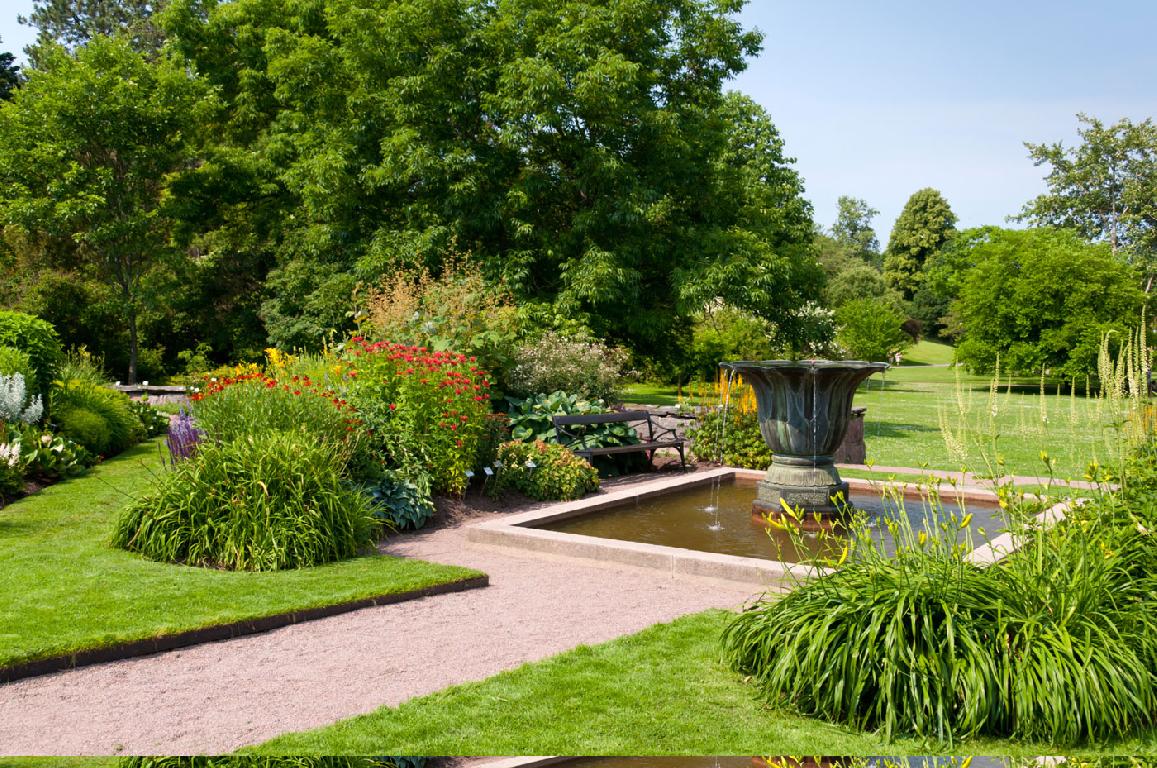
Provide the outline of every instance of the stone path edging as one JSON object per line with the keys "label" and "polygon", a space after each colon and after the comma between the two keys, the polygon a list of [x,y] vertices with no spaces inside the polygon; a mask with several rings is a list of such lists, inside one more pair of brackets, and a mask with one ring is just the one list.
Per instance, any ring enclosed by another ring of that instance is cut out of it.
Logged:
{"label": "stone path edging", "polygon": [[161,653],[204,643],[226,640],[269,631],[294,624],[338,615],[362,609],[464,591],[489,586],[489,576],[481,575],[418,589],[366,598],[329,605],[291,611],[253,619],[237,621],[96,648],[24,662],[0,666],[0,684],[81,667]]}

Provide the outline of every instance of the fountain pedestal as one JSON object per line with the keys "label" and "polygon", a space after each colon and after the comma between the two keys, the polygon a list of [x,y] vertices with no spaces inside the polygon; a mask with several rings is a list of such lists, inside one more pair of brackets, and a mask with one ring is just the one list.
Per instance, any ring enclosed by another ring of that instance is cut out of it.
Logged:
{"label": "fountain pedestal", "polygon": [[759,482],[757,499],[753,503],[753,515],[783,517],[783,503],[806,512],[804,523],[808,527],[830,524],[836,520],[840,509],[836,499],[848,499],[848,484],[841,479],[834,465],[833,456],[843,439],[851,417],[851,403],[856,387],[872,374],[888,369],[887,363],[812,361],[750,361],[721,363],[723,367],[740,375],[754,389],[761,434],[774,456],[765,478]]}

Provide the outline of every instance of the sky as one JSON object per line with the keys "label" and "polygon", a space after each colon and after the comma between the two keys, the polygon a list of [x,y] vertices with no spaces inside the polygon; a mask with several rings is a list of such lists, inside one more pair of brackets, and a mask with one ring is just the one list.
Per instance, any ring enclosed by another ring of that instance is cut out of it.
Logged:
{"label": "sky", "polygon": [[[731,85],[767,108],[785,141],[787,155],[794,157],[819,224],[831,227],[840,194],[861,198],[881,212],[873,223],[883,246],[909,194],[928,185],[942,191],[959,218],[959,227],[1001,224],[1044,189],[1044,169],[1033,166],[1023,143],[1076,142],[1079,111],[1111,123],[1125,116],[1135,120],[1157,116],[1157,46],[1151,37],[1157,26],[1157,0],[750,0],[740,19],[765,34],[763,51]],[[32,10],[32,0],[0,0],[0,48],[17,54],[35,35],[15,18]]]}

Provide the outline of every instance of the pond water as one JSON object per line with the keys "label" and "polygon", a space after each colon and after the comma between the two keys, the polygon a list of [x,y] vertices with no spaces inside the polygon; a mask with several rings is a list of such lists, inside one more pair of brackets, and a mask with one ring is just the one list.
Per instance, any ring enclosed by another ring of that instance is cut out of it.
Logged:
{"label": "pond water", "polygon": [[[781,531],[770,529],[752,519],[752,502],[756,494],[755,481],[723,480],[716,489],[708,485],[639,498],[623,505],[537,526],[547,530],[763,559],[798,562],[814,557],[824,548],[816,534],[802,534],[806,552],[797,550],[790,536]],[[867,512],[872,520],[872,536],[890,551],[893,544],[882,521],[890,517],[907,516],[915,530],[920,530],[924,522],[935,516],[944,521],[953,513],[961,520],[967,514],[973,514],[970,526],[974,546],[980,546],[1006,527],[995,502],[969,502],[963,506],[954,499],[943,499],[938,511],[933,511],[928,502],[915,495],[904,500],[902,510],[894,501],[882,499],[880,493],[852,491],[851,503]],[[834,549],[837,545],[829,538],[827,544]]]}

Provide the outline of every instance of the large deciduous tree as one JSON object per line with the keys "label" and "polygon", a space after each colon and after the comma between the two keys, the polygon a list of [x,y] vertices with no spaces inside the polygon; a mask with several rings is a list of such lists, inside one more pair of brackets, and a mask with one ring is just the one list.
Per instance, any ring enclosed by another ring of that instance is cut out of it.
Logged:
{"label": "large deciduous tree", "polygon": [[44,50],[42,64],[29,72],[28,81],[0,111],[0,219],[29,233],[28,240],[65,255],[83,274],[115,289],[119,314],[129,341],[128,381],[136,380],[139,345],[139,319],[150,303],[150,289],[158,264],[171,253],[171,218],[166,209],[171,182],[191,169],[190,142],[214,105],[205,86],[192,78],[183,62],[167,60],[148,61],[125,40],[96,37],[72,54],[59,47]]}
{"label": "large deciduous tree", "polygon": [[1042,226],[1071,227],[1090,240],[1107,242],[1113,253],[1141,266],[1146,278],[1146,291],[1150,287],[1157,263],[1157,126],[1150,117],[1137,124],[1126,118],[1110,125],[1083,114],[1079,114],[1081,144],[1067,148],[1060,142],[1052,144],[1025,144],[1035,165],[1050,167],[1045,179],[1048,191],[1027,204],[1018,218]]}
{"label": "large deciduous tree", "polygon": [[954,306],[965,331],[956,357],[974,372],[991,373],[999,356],[1001,370],[1024,374],[1039,373],[1043,367],[1068,378],[1095,372],[1101,334],[1111,330],[1125,334],[1138,323],[1144,298],[1133,269],[1111,256],[1108,244],[1091,244],[1070,230],[1043,228],[1018,231],[991,228],[969,232],[970,259],[974,264],[965,274]]}
{"label": "large deciduous tree", "polygon": [[437,272],[448,254],[475,260],[492,281],[502,280],[522,302],[545,304],[587,323],[595,332],[649,354],[668,352],[693,313],[717,298],[773,322],[785,337],[800,332],[794,314],[821,279],[808,249],[812,226],[801,183],[767,114],[748,99],[722,91],[759,45],[758,35],[744,31],[733,17],[743,0],[304,0],[290,5],[262,0],[222,2],[201,19],[202,0],[175,0],[163,18],[171,38],[232,107],[216,130],[221,142],[252,155],[263,201],[281,212],[275,236],[266,241],[277,257],[263,314],[273,341],[294,346],[314,346],[325,331],[348,324],[349,304],[341,301],[358,282],[374,283],[401,266],[421,266]]}
{"label": "large deciduous tree", "polygon": [[873,208],[864,200],[847,196],[840,196],[837,201],[837,218],[832,228],[831,234],[834,239],[868,263],[878,267],[880,263],[880,247],[875,230],[871,226],[872,219],[879,214],[879,210]]}
{"label": "large deciduous tree", "polygon": [[5,101],[11,98],[12,93],[20,85],[20,68],[15,62],[15,58],[13,54],[9,52],[2,52],[0,55],[0,101]]}
{"label": "large deciduous tree", "polygon": [[911,195],[893,227],[884,256],[884,273],[890,285],[900,291],[906,299],[910,300],[918,289],[923,265],[932,254],[939,250],[955,231],[956,217],[947,201],[939,191],[933,188],[924,188]]}

